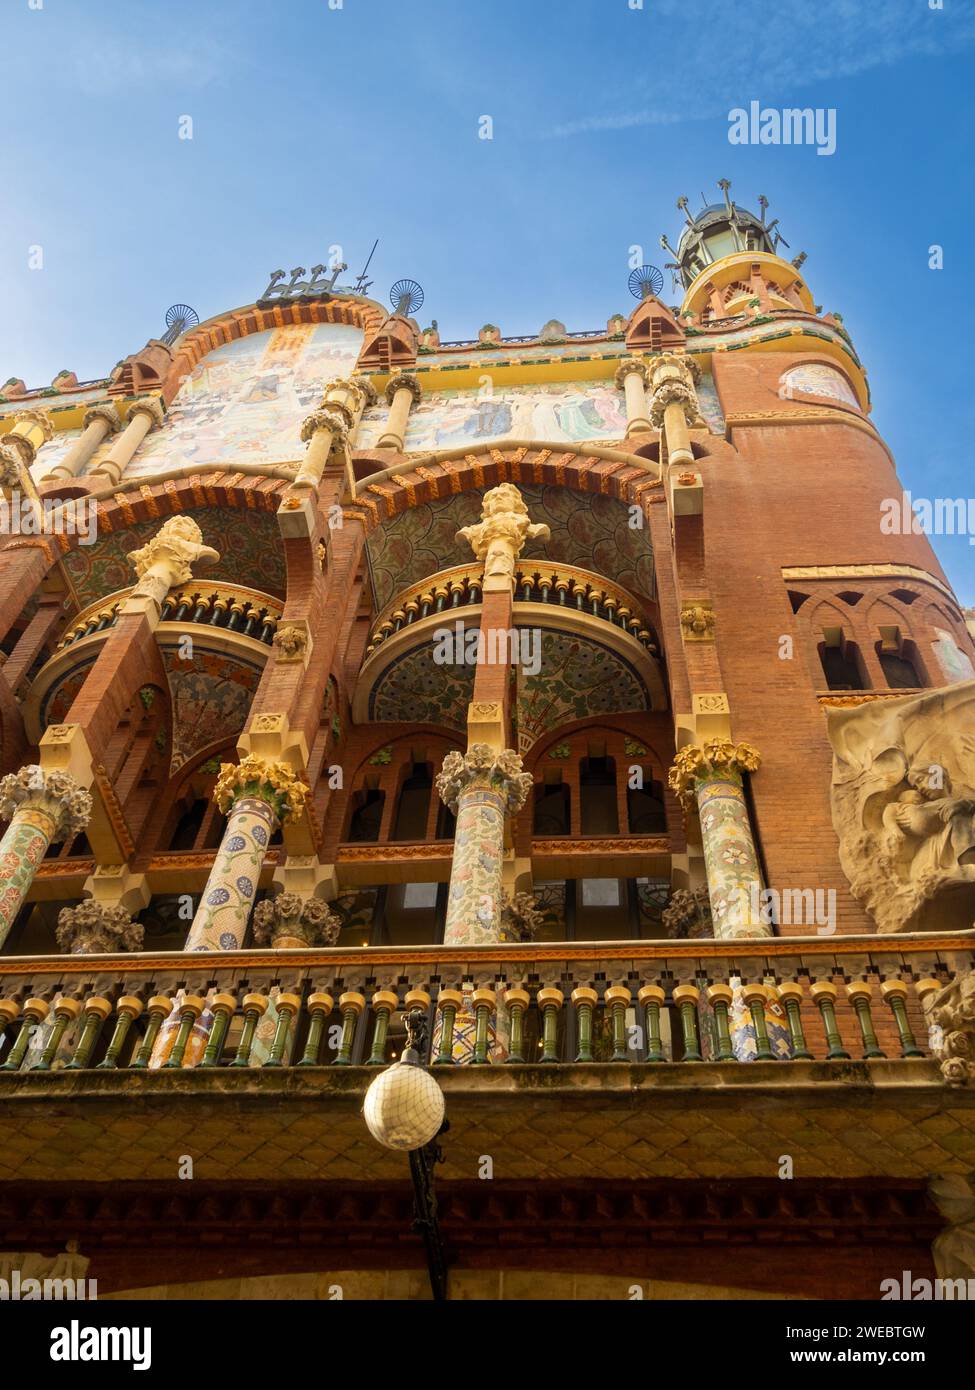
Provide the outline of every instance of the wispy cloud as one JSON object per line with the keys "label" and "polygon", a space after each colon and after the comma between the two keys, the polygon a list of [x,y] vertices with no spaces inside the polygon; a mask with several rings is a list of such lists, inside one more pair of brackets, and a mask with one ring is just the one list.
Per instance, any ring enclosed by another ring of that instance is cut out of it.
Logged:
{"label": "wispy cloud", "polygon": [[191,45],[165,41],[148,43],[132,38],[83,36],[63,58],[63,79],[87,97],[95,97],[165,86],[181,89],[198,90],[227,78],[234,65],[224,40],[210,42],[201,36],[195,36]]}
{"label": "wispy cloud", "polygon": [[[726,0],[697,0],[692,4],[658,0],[653,13],[633,11],[634,35],[638,24],[651,24],[654,51],[688,55],[665,76],[656,65],[643,93],[637,84],[631,84],[631,96],[649,98],[643,105],[620,110],[587,113],[558,123],[543,133],[550,138],[709,119],[756,97],[769,101],[819,82],[847,78],[914,58],[947,56],[975,44],[975,7],[967,0],[949,0],[945,11],[931,10],[923,0],[886,0],[877,7],[860,0],[782,0],[774,10],[763,5],[761,15],[749,24],[749,4],[728,5]],[[668,90],[667,106],[658,104],[662,86]]]}

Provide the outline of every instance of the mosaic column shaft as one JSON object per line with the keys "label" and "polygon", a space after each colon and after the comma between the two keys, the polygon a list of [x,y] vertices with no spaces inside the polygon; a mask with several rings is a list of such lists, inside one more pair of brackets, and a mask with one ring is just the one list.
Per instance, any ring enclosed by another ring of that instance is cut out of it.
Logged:
{"label": "mosaic column shaft", "polygon": [[761,761],[759,752],[748,744],[715,739],[701,746],[689,745],[679,751],[669,774],[669,783],[687,809],[696,802],[701,826],[704,855],[715,938],[722,939],[771,935],[771,925],[761,920],[761,876],[743,787],[742,771],[756,771]]}
{"label": "mosaic column shaft", "polygon": [[242,945],[268,845],[279,823],[301,810],[303,803],[302,786],[289,766],[249,756],[238,765],[224,763],[213,794],[220,810],[228,817],[224,834],[184,947],[186,951],[238,950]]}
{"label": "mosaic column shaft", "polygon": [[11,821],[0,845],[0,947],[4,943],[30,888],[37,870],[51,844],[72,838],[86,827],[92,810],[91,797],[71,776],[59,771],[45,771],[33,764],[0,780],[0,817]]}
{"label": "mosaic column shaft", "polygon": [[512,750],[494,750],[486,744],[472,744],[464,755],[454,751],[446,756],[436,782],[439,794],[457,817],[444,940],[446,945],[491,943],[501,940],[502,877],[505,819],[523,808],[531,788],[531,776],[523,772],[520,756]]}

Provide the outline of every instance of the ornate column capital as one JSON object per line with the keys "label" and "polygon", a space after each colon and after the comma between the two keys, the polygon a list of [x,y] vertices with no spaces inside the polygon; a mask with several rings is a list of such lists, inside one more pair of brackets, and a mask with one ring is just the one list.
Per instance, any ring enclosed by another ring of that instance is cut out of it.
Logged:
{"label": "ornate column capital", "polygon": [[454,750],[447,754],[436,780],[436,787],[443,800],[456,815],[460,796],[473,789],[491,791],[501,796],[507,814],[516,814],[524,806],[532,787],[531,775],[523,771],[521,757],[511,749],[496,751],[486,744],[475,743],[463,754]]}
{"label": "ornate column capital", "polygon": [[[19,460],[28,469],[35,460],[38,447],[52,439],[54,428],[48,415],[36,409],[25,409],[17,412],[10,431],[0,438],[0,456],[9,461]],[[17,486],[15,482],[7,481],[5,476],[5,486]]]}
{"label": "ornate column capital", "polygon": [[148,397],[137,400],[130,406],[127,417],[127,421],[131,421],[134,416],[141,413],[148,416],[150,420],[149,429],[158,428],[162,423],[165,416],[165,410],[157,397]]}
{"label": "ornate column capital", "polygon": [[191,563],[203,560],[214,562],[220,559],[219,552],[203,543],[202,533],[196,522],[187,515],[171,517],[144,546],[129,554],[129,559],[135,569],[138,582],[130,597],[149,597],[160,607],[169,589],[192,579]]}
{"label": "ornate column capital", "polygon": [[346,409],[331,402],[321,406],[304,420],[301,427],[300,436],[303,442],[310,443],[319,430],[330,431],[338,442],[347,443],[348,437],[348,422]]}
{"label": "ornate column capital", "polygon": [[534,894],[530,892],[519,892],[512,894],[505,890],[502,897],[503,902],[501,914],[501,941],[516,943],[535,941],[540,927],[544,919],[544,914],[537,907]]}
{"label": "ornate column capital", "polygon": [[362,393],[364,409],[374,405],[378,399],[378,391],[370,378],[355,373],[349,380],[350,384],[358,389]]}
{"label": "ornate column capital", "polygon": [[404,372],[391,377],[385,388],[385,397],[388,404],[392,406],[396,393],[400,390],[404,389],[409,391],[414,405],[418,404],[422,396],[422,389],[419,382],[413,375]]}
{"label": "ornate column capital", "polygon": [[286,891],[269,900],[264,900],[255,907],[252,918],[254,941],[260,945],[270,944],[277,949],[298,948],[322,946],[330,947],[336,944],[342,925],[342,918],[330,909],[325,901],[316,897],[303,898],[300,894]]}
{"label": "ornate column capital", "polygon": [[684,354],[664,353],[651,358],[649,365],[651,390],[650,419],[655,428],[662,428],[667,407],[677,405],[682,406],[686,423],[692,425],[701,421],[695,386],[701,375],[698,363]]}
{"label": "ornate column capital", "polygon": [[700,745],[687,745],[677,753],[668,775],[668,784],[687,808],[695,798],[697,783],[712,778],[726,778],[757,770],[761,763],[761,753],[748,742],[735,743],[722,739],[711,739]]}
{"label": "ornate column capital", "polygon": [[530,523],[527,506],[517,488],[509,483],[504,483],[485,493],[482,506],[482,520],[479,524],[463,528],[456,533],[456,538],[467,540],[484,569],[484,591],[513,588],[516,563],[528,539],[550,539],[550,530],[547,525]]}
{"label": "ornate column capital", "polygon": [[0,486],[5,492],[18,491],[22,488],[24,473],[33,461],[35,454],[32,446],[29,441],[19,436],[8,435],[0,438]]}
{"label": "ornate column capital", "polygon": [[975,1078],[975,971],[969,969],[961,974],[934,996],[930,1004],[930,1017],[942,1029],[943,1042],[939,1057],[943,1079],[948,1085],[957,1086],[966,1085]]}
{"label": "ornate column capital", "polygon": [[674,891],[661,919],[668,937],[678,939],[714,938],[714,932],[709,891],[706,886],[693,890],[687,889]]}
{"label": "ornate column capital", "polygon": [[617,389],[623,389],[626,378],[632,374],[639,375],[644,385],[648,385],[650,378],[650,367],[645,359],[637,357],[622,358],[614,374],[614,381]]}
{"label": "ornate column capital", "polygon": [[133,921],[128,912],[120,906],[113,906],[86,899],[76,906],[64,908],[59,912],[56,939],[62,950],[72,954],[108,953],[141,950],[144,938],[144,927]]}
{"label": "ornate column capital", "polygon": [[46,771],[38,765],[29,765],[0,779],[0,818],[12,820],[18,812],[38,811],[53,823],[54,829],[50,836],[51,842],[69,840],[86,828],[92,811],[92,799],[88,791],[83,788],[67,773],[57,770]]}
{"label": "ornate column capital", "polygon": [[83,416],[83,427],[86,428],[96,421],[101,420],[105,422],[108,434],[112,434],[121,429],[121,421],[116,406],[111,402],[101,402],[93,405],[86,410]]}
{"label": "ornate column capital", "polygon": [[305,785],[287,764],[263,759],[251,753],[238,764],[222,764],[214,790],[214,800],[223,814],[227,814],[235,802],[245,797],[257,798],[271,806],[279,820],[300,816],[305,803]]}

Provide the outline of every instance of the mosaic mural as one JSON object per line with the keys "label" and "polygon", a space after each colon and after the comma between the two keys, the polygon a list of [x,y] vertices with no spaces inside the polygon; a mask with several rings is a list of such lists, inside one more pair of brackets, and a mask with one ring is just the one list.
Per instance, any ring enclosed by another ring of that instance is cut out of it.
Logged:
{"label": "mosaic mural", "polygon": [[935,628],[937,639],[932,644],[949,684],[955,684],[975,677],[975,668],[969,656],[957,644],[952,634],[945,629]]}
{"label": "mosaic mural", "polygon": [[260,678],[262,667],[221,653],[204,649],[195,641],[192,662],[180,662],[177,648],[164,648],[162,654],[170,686],[173,716],[173,744],[171,754],[171,773],[175,774],[184,764],[208,746],[225,743],[243,729],[252,698]]}
{"label": "mosaic mural", "polygon": [[[625,401],[612,380],[602,380],[496,387],[491,392],[448,390],[427,393],[412,410],[405,438],[406,452],[453,448],[509,438],[557,442],[623,438],[626,430]],[[374,448],[383,431],[389,410],[382,404],[365,413],[356,441],[359,448]]]}
{"label": "mosaic mural", "polygon": [[472,698],[474,666],[449,666],[433,664],[433,642],[425,641],[422,645],[409,651],[387,670],[370,693],[369,719],[382,722],[402,720],[433,724],[465,732],[467,708]]}
{"label": "mosaic mural", "polygon": [[[241,510],[213,507],[191,508],[185,513],[199,524],[205,541],[219,552],[221,559],[201,573],[201,578],[246,585],[276,597],[284,597],[286,579],[282,544],[274,515],[253,509]],[[78,547],[64,556],[63,563],[82,607],[134,583],[134,572],[126,556],[143,545],[160,529],[161,520],[150,520],[127,527],[121,532],[101,533],[95,545]]]}
{"label": "mosaic mural", "polygon": [[247,336],[215,349],[200,361],[178,393],[161,428],[146,438],[126,471],[125,477],[148,475],[179,466],[251,463],[270,464],[294,460],[305,452],[299,434],[302,421],[320,399],[325,382],[331,378],[347,376],[353,371],[364,338],[361,330],[340,324],[292,325]]}
{"label": "mosaic mural", "polygon": [[[597,714],[651,709],[651,700],[638,674],[623,658],[594,640],[552,630],[543,630],[539,675],[529,676],[519,670],[516,712],[520,748],[525,749],[552,728]],[[425,641],[405,654],[382,674],[370,694],[369,717],[377,721],[416,721],[433,724],[463,732],[473,688],[474,666],[446,666],[433,663],[433,643]]]}
{"label": "mosaic mural", "polygon": [[549,730],[593,715],[629,711],[645,711],[651,708],[650,699],[640,678],[625,660],[596,641],[565,633],[543,630],[540,675],[532,677],[519,674],[517,708],[519,747],[523,751]]}
{"label": "mosaic mural", "polygon": [[780,378],[779,397],[789,399],[796,392],[836,399],[857,407],[859,403],[846,377],[838,370],[825,364],[811,362],[798,365],[784,372]]}
{"label": "mosaic mural", "polygon": [[710,373],[703,373],[696,387],[696,391],[701,415],[711,433],[724,436],[726,429],[726,424],[720,400],[713,377]]}
{"label": "mosaic mural", "polygon": [[97,652],[87,654],[80,664],[69,669],[46,691],[40,710],[40,726],[42,730],[53,724],[64,723],[72,704],[79,693],[97,657]]}
{"label": "mosaic mural", "polygon": [[[630,526],[627,506],[602,494],[581,494],[568,488],[544,487],[518,483],[533,522],[547,523],[552,533],[549,542],[531,541],[525,547],[521,561],[549,559],[606,575],[638,595],[655,597],[653,559],[647,532]],[[455,540],[458,529],[480,522],[483,490],[475,490],[414,507],[377,530],[369,537],[368,554],[377,610],[385,609],[401,588],[442,570],[471,560],[468,548]]]}

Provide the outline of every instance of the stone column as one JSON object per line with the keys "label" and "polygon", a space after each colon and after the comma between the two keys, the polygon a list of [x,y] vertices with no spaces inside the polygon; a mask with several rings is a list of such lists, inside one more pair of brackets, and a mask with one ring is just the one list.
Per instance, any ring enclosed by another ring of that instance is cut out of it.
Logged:
{"label": "stone column", "polygon": [[110,402],[103,402],[90,407],[83,416],[83,432],[60,461],[38,480],[39,484],[75,477],[81,474],[98,448],[108,436],[121,430],[121,422],[115,405]]}
{"label": "stone column", "polygon": [[696,424],[700,418],[695,386],[701,372],[695,360],[683,355],[666,353],[652,359],[650,364],[651,396],[650,419],[654,427],[663,429],[666,437],[669,465],[685,467],[694,462],[687,426]]}
{"label": "stone column", "polygon": [[46,771],[37,765],[30,765],[0,780],[0,817],[11,822],[0,843],[0,948],[5,941],[30,888],[37,869],[51,844],[72,838],[86,827],[92,810],[91,796],[70,775],[60,771]]}
{"label": "stone column", "polygon": [[649,370],[646,362],[639,358],[627,358],[617,367],[615,375],[615,383],[618,389],[623,389],[625,396],[627,422],[626,437],[639,433],[649,432],[652,428],[647,408],[646,389],[649,378]]}
{"label": "stone column", "polygon": [[133,921],[129,913],[122,906],[112,906],[86,899],[75,907],[64,908],[59,912],[56,939],[60,948],[70,954],[98,954],[141,950],[144,938],[144,926]]}
{"label": "stone column", "polygon": [[96,469],[89,475],[92,480],[106,479],[114,485],[118,483],[125,469],[146,436],[152,429],[160,426],[164,418],[164,407],[156,396],[137,400],[130,406],[125,427],[119,435],[109,452]]}
{"label": "stone column", "polygon": [[713,738],[702,745],[687,745],[678,752],[667,780],[687,810],[696,802],[701,825],[706,870],[715,939],[743,938],[772,935],[771,925],[761,920],[761,877],[743,789],[742,771],[754,772],[761,764],[760,752],[748,744]]}
{"label": "stone column", "polygon": [[318,487],[333,449],[338,444],[347,446],[354,435],[365,407],[376,400],[375,388],[367,378],[357,376],[350,378],[337,378],[326,385],[319,408],[302,423],[301,439],[308,444],[305,458],[294,481],[293,487],[314,489]]}
{"label": "stone column", "polygon": [[302,814],[305,788],[288,765],[249,755],[239,765],[223,764],[213,794],[219,808],[228,818],[222,841],[185,944],[185,951],[236,950],[242,945],[267,848],[280,821]]}
{"label": "stone column", "polygon": [[409,374],[401,373],[391,378],[387,384],[385,394],[390,408],[384,433],[378,441],[377,448],[391,448],[399,451],[403,450],[409,416],[413,406],[419,402],[422,394],[421,388],[415,377]]}
{"label": "stone column", "polygon": [[122,605],[119,616],[134,613],[145,614],[153,628],[158,624],[164,601],[171,588],[188,582],[194,577],[190,567],[193,562],[217,562],[221,557],[213,548],[203,544],[202,533],[196,522],[188,516],[175,516],[166,521],[145,545],[127,556],[136,571],[137,583]]}
{"label": "stone column", "polygon": [[495,750],[485,744],[472,744],[463,756],[457,751],[446,754],[437,782],[437,790],[457,818],[444,939],[446,945],[490,944],[501,940],[502,914],[502,864],[506,816],[517,814],[526,802],[532,785],[530,775],[522,771],[521,757],[511,749]]}

